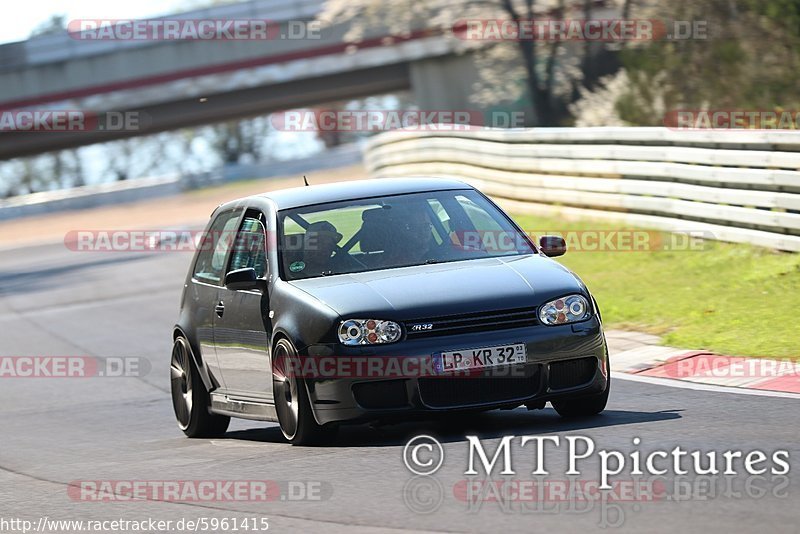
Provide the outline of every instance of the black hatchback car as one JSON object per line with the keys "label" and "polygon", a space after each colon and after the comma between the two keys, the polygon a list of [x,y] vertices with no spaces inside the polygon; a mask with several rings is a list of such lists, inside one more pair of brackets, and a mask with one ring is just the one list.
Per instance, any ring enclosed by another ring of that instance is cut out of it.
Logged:
{"label": "black hatchback car", "polygon": [[548,400],[561,416],[591,416],[605,409],[610,386],[608,355],[598,306],[582,280],[550,257],[565,253],[563,239],[544,235],[537,245],[493,202],[470,185],[451,179],[411,178],[357,181],[276,191],[226,203],[214,210],[185,281],[178,323],[174,326],[171,377],[172,402],[180,428],[191,438],[223,435],[232,417],[278,422],[285,438],[294,444],[307,444],[328,437],[341,423],[425,416],[438,413],[520,407],[542,408]]}

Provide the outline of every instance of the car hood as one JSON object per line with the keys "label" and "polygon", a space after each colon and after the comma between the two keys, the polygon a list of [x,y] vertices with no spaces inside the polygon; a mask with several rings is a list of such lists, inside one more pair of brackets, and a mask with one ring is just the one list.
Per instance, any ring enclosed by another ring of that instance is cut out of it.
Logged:
{"label": "car hood", "polygon": [[555,261],[540,255],[527,255],[501,258],[490,258],[322,277],[293,281],[292,285],[308,293],[335,311],[342,317],[381,318],[399,320],[406,320],[465,313],[538,306],[547,301],[573,292],[588,293],[579,278]]}

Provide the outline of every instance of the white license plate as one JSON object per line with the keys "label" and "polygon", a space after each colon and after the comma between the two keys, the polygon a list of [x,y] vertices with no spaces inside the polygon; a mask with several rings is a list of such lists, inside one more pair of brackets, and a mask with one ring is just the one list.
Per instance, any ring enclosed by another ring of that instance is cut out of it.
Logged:
{"label": "white license plate", "polygon": [[444,373],[449,372],[509,365],[520,364],[527,362],[525,344],[519,344],[440,352],[439,357],[439,370]]}

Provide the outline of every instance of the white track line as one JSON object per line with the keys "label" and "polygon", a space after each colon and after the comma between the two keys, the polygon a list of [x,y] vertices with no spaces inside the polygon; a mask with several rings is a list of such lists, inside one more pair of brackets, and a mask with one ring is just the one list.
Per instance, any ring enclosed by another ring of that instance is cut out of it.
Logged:
{"label": "white track line", "polygon": [[630,374],[617,371],[612,371],[612,378],[652,384],[661,386],[711,392],[720,393],[727,393],[745,395],[794,399],[800,399],[800,394],[776,391],[764,390],[758,390],[698,383],[679,380]]}

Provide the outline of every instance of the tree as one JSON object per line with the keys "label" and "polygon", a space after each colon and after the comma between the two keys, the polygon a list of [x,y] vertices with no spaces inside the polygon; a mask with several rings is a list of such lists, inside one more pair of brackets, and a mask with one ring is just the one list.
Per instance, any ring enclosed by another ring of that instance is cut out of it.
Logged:
{"label": "tree", "polygon": [[243,158],[258,161],[264,160],[265,154],[265,142],[269,129],[269,122],[265,116],[228,122],[215,125],[211,128],[211,145],[224,164],[242,163]]}
{"label": "tree", "polygon": [[660,3],[652,2],[636,7],[634,17],[704,22],[707,28],[707,37],[677,41],[660,41],[625,49],[621,56],[628,83],[616,96],[615,107],[619,118],[630,125],[663,125],[665,113],[677,109],[758,110],[796,110],[800,105],[800,95],[797,91],[797,73],[800,69],[800,3],[795,0],[707,0],[703,2],[688,0]]}
{"label": "tree", "polygon": [[[536,115],[534,124],[549,126],[560,124],[568,115],[567,104],[578,97],[578,88],[582,86],[593,87],[601,75],[609,74],[592,61],[592,46],[587,43],[580,47],[569,47],[562,41],[540,41],[533,39],[520,39],[515,41],[490,42],[476,48],[475,52],[480,81],[474,92],[474,101],[484,103],[493,99],[515,100],[521,96],[520,92],[527,93]],[[578,13],[578,17],[589,18],[592,13],[592,0],[327,0],[319,19],[328,25],[348,23],[350,27],[344,38],[356,44],[363,39],[368,29],[385,28],[391,35],[406,36],[416,29],[430,28],[452,36],[455,22],[467,20],[510,20],[518,23],[544,17],[562,19],[568,14]],[[615,0],[609,4],[622,8],[623,2]],[[524,83],[515,85],[517,79]]]}
{"label": "tree", "polygon": [[30,33],[30,37],[52,34],[65,33],[67,29],[66,15],[60,14],[51,15],[49,19],[35,27]]}

